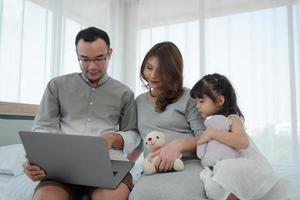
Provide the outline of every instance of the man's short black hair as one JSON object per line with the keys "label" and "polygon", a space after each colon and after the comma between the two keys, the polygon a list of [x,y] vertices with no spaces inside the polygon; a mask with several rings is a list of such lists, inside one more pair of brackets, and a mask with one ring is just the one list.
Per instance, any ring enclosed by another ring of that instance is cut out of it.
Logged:
{"label": "man's short black hair", "polygon": [[79,32],[76,37],[75,41],[75,45],[77,48],[77,45],[80,39],[82,39],[87,42],[93,42],[100,38],[104,40],[108,48],[110,48],[110,40],[108,34],[104,31],[95,27],[91,27],[84,29]]}

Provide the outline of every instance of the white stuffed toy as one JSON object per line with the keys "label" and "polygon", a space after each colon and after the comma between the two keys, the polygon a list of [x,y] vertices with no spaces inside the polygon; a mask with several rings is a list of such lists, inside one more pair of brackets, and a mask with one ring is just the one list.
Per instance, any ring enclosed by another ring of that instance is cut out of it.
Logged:
{"label": "white stuffed toy", "polygon": [[[150,156],[151,152],[152,152],[162,147],[165,143],[165,137],[163,133],[156,131],[151,131],[146,137],[144,141],[144,143],[148,149],[149,151],[149,153],[144,160],[142,164],[143,170],[146,175],[150,175],[157,172],[156,167],[155,169],[155,164],[157,157],[158,156],[156,156],[151,159]],[[184,164],[181,159],[180,160],[181,154],[179,158],[175,160],[173,167],[174,170],[176,171],[180,171],[184,170]]]}
{"label": "white stuffed toy", "polygon": [[[201,164],[204,166],[214,166],[216,162],[224,159],[235,158],[239,157],[239,155],[240,155],[238,150],[212,139],[206,143],[201,144],[197,146],[197,155],[201,160]],[[231,124],[231,120],[226,117],[222,115],[213,115],[205,120],[204,123],[205,127],[208,128],[210,127],[216,129],[223,131],[229,131],[230,129]]]}

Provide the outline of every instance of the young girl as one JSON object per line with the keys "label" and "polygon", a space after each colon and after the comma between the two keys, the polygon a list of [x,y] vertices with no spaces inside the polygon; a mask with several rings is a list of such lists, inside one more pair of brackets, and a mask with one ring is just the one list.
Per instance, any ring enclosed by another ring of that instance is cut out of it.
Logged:
{"label": "young girl", "polygon": [[225,134],[218,130],[210,128],[206,129],[202,135],[198,138],[198,144],[205,143],[212,139],[216,140],[224,144],[239,150],[240,152],[240,158],[227,159],[217,162],[212,169],[206,167],[200,173],[200,177],[204,185],[207,197],[218,200],[227,199],[267,200],[280,199],[294,199],[288,192],[288,188],[286,180],[280,178],[275,175],[271,166],[265,157],[261,154],[247,134],[243,126],[244,117],[237,104],[235,91],[230,82],[226,77],[216,73],[205,76],[191,89],[190,96],[197,99],[197,108],[202,117],[206,118],[213,115],[223,115],[231,119],[232,123],[229,132]]}

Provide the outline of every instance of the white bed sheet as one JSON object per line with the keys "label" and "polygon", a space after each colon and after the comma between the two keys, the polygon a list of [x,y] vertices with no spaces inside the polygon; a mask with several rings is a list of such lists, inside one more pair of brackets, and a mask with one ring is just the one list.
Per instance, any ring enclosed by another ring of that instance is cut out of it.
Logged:
{"label": "white bed sheet", "polygon": [[[4,175],[0,174],[0,200],[31,200],[33,195],[34,189],[38,183],[39,182],[34,182],[32,181],[24,174],[18,176]],[[137,165],[132,168],[131,172],[135,183],[137,179],[138,179],[140,175],[141,169],[140,163]]]}
{"label": "white bed sheet", "polygon": [[[31,200],[34,189],[38,182],[33,182],[24,174],[17,176],[4,175],[0,174],[0,200]],[[296,187],[296,191],[299,192],[297,195],[300,199],[300,171],[299,167],[283,165],[272,165],[277,173],[289,179],[293,186]],[[135,183],[140,175],[141,167],[141,163],[142,159],[139,159],[134,167],[131,171],[133,177]]]}
{"label": "white bed sheet", "polygon": [[2,197],[7,186],[7,184],[11,178],[12,178],[14,177],[10,175],[6,175],[0,174],[0,200],[4,199]]}
{"label": "white bed sheet", "polygon": [[300,200],[300,165],[288,165],[278,164],[274,164],[272,165],[276,173],[282,177],[283,177],[289,180],[290,184],[294,189],[295,193],[296,192],[295,196],[297,196],[297,200],[299,199]]}
{"label": "white bed sheet", "polygon": [[0,178],[0,200],[31,200],[34,189],[36,187],[37,183],[38,182],[33,182],[24,174],[17,176],[7,176],[1,175]]}

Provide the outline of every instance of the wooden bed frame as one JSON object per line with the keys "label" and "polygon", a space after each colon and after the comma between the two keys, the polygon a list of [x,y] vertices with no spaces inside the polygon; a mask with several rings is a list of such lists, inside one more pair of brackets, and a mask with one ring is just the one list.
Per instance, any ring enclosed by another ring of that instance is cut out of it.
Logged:
{"label": "wooden bed frame", "polygon": [[17,103],[7,102],[1,102],[0,100],[0,116],[29,116],[34,117],[37,109],[38,105],[30,104]]}

